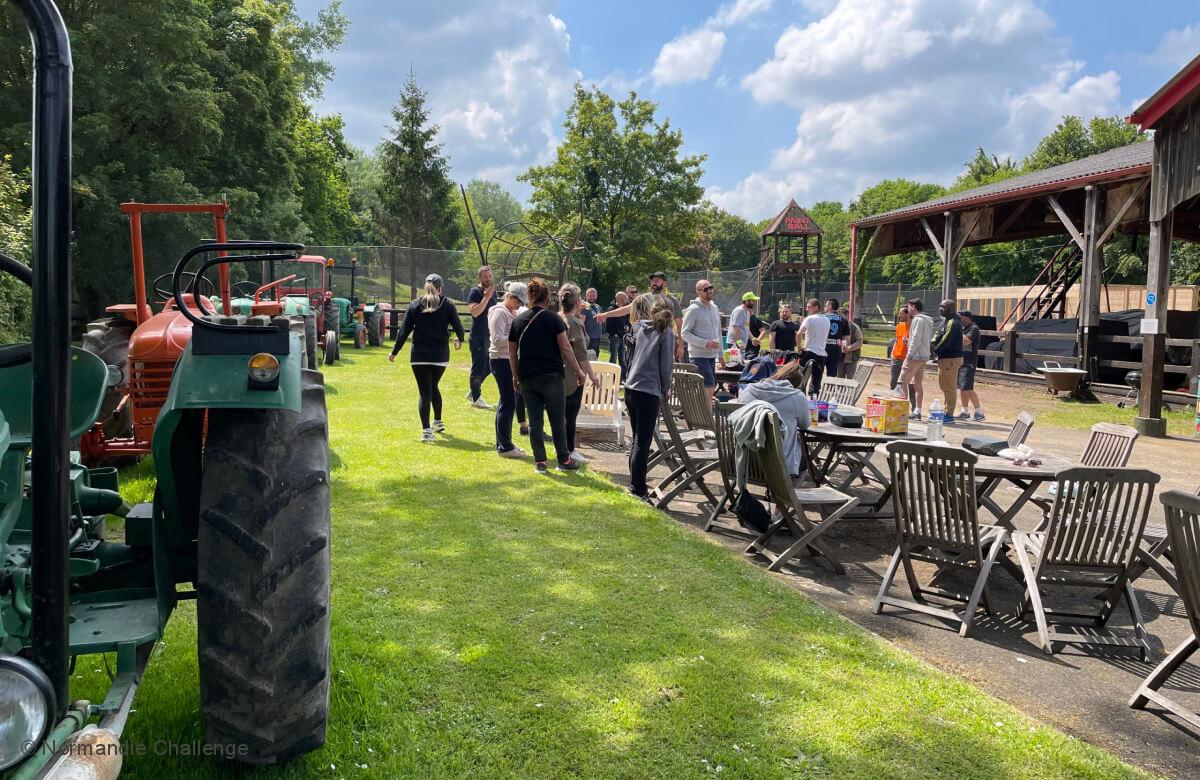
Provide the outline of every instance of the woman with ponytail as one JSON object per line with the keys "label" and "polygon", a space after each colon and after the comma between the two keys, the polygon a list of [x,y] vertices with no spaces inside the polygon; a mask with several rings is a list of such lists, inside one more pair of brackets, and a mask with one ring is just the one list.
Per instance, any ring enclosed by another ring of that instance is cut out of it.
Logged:
{"label": "woman with ponytail", "polygon": [[543,281],[535,278],[527,286],[528,309],[515,318],[509,332],[509,358],[514,380],[514,389],[525,396],[530,432],[530,441],[535,460],[535,468],[538,473],[547,473],[545,442],[543,436],[544,415],[549,417],[557,458],[557,469],[565,471],[576,471],[580,466],[571,458],[566,435],[564,385],[564,364],[573,373],[577,383],[582,384],[586,379],[568,340],[566,323],[549,309],[549,290]]}
{"label": "woman with ponytail", "polygon": [[444,433],[445,426],[441,419],[442,399],[438,385],[450,361],[449,332],[452,328],[456,336],[455,349],[460,349],[464,339],[464,330],[454,305],[443,296],[443,277],[430,273],[425,280],[424,294],[409,304],[400,330],[389,358],[392,363],[411,334],[413,344],[410,356],[411,368],[416,379],[419,395],[419,411],[422,427],[421,442],[436,442],[435,433]]}
{"label": "woman with ponytail", "polygon": [[675,352],[674,309],[664,297],[647,293],[636,297],[632,309],[634,346],[625,382],[625,403],[632,429],[632,443],[629,455],[630,493],[649,502],[646,478],[651,440],[658,421],[661,400],[669,391]]}
{"label": "woman with ponytail", "polygon": [[[567,326],[567,336],[577,361],[585,374],[595,385],[600,381],[591,367],[588,353],[590,339],[587,334],[582,307],[588,304],[583,303],[580,286],[568,282],[559,291],[559,301],[562,319]],[[565,423],[568,448],[573,460],[583,463],[588,461],[578,450],[576,444],[577,419],[581,408],[584,390],[584,383],[575,381],[574,375],[567,374],[564,380],[565,410]]]}

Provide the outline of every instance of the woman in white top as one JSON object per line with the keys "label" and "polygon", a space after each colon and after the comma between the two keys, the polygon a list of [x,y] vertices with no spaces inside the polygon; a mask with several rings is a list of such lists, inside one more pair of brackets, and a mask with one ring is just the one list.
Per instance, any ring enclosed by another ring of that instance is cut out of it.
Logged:
{"label": "woman in white top", "polygon": [[490,338],[488,351],[491,370],[497,381],[500,397],[495,412],[495,427],[496,451],[502,458],[523,458],[527,453],[513,443],[511,435],[513,416],[518,405],[509,358],[509,333],[513,321],[525,304],[527,285],[519,282],[513,282],[508,285],[501,305],[493,306],[488,313],[488,322]]}

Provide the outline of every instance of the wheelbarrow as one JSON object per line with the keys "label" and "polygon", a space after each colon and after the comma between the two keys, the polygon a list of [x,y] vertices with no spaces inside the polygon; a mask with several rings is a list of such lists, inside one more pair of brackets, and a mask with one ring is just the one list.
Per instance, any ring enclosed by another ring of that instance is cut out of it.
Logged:
{"label": "wheelbarrow", "polygon": [[1061,392],[1066,392],[1072,395],[1076,395],[1080,384],[1087,372],[1079,368],[1063,367],[1060,363],[1047,361],[1042,367],[1035,369],[1046,378],[1048,392],[1056,396]]}

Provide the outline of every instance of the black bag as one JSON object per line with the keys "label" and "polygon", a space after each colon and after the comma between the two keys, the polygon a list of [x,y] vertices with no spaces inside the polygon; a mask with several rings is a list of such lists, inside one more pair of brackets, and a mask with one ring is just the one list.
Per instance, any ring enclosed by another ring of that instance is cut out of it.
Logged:
{"label": "black bag", "polygon": [[742,490],[732,504],[731,508],[742,526],[752,528],[760,533],[765,532],[770,524],[770,515],[765,506],[747,490]]}
{"label": "black bag", "polygon": [[632,329],[623,334],[622,339],[622,348],[624,361],[624,365],[628,367],[632,365],[636,343],[636,336]]}
{"label": "black bag", "polygon": [[993,456],[1009,446],[1006,439],[1001,439],[989,436],[973,436],[964,438],[962,445],[964,449],[980,455]]}

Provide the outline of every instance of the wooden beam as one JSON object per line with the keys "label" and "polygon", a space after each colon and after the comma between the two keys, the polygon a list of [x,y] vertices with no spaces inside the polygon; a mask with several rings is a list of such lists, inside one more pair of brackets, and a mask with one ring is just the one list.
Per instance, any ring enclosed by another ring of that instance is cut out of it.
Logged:
{"label": "wooden beam", "polygon": [[1146,178],[1125,201],[1114,216],[1113,219],[1095,243],[1101,248],[1111,236],[1118,226],[1124,216],[1145,191],[1149,185],[1150,179]]}
{"label": "wooden beam", "polygon": [[1076,228],[1073,222],[1054,195],[1046,195],[1045,199],[1081,250],[1085,250],[1084,240],[1080,232]]}
{"label": "wooden beam", "polygon": [[1027,198],[1018,205],[992,234],[994,237],[998,237],[1004,233],[1028,208],[1034,202],[1034,198]]}
{"label": "wooden beam", "polygon": [[945,259],[945,253],[942,245],[939,241],[936,235],[926,219],[927,218],[921,217],[920,222],[940,259]]}
{"label": "wooden beam", "polygon": [[953,253],[956,258],[960,253],[969,237],[981,220],[985,211],[981,209],[974,213],[974,218],[969,227],[964,230],[958,230],[959,238],[954,247]]}
{"label": "wooden beam", "polygon": [[957,274],[957,266],[958,252],[961,248],[961,227],[958,213],[947,211],[944,215],[944,234],[943,247],[945,251],[943,258],[943,282],[942,289],[943,299],[956,301],[958,285]]}
{"label": "wooden beam", "polygon": [[[1150,240],[1147,270],[1147,299],[1144,318],[1158,322],[1153,333],[1144,334],[1143,349],[1142,378],[1139,415],[1135,420],[1135,426],[1142,433],[1152,436],[1165,436],[1165,421],[1161,417],[1162,409],[1166,339],[1167,294],[1171,261],[1170,254],[1173,230],[1173,213],[1169,212],[1163,220],[1150,222]],[[1148,302],[1151,294],[1155,295],[1153,303]]]}

